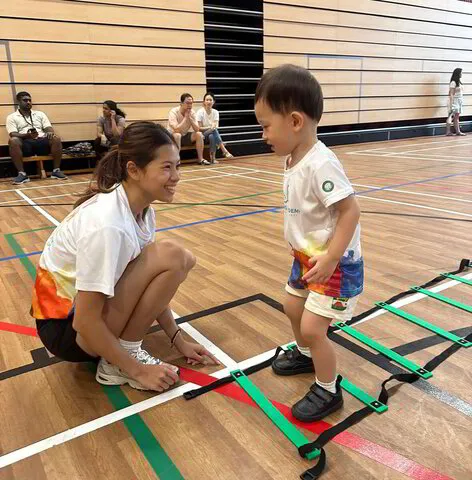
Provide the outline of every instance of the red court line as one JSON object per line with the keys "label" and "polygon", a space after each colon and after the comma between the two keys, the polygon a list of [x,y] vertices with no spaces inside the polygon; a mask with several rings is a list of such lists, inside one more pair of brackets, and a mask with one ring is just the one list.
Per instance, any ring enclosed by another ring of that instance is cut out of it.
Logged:
{"label": "red court line", "polygon": [[36,328],[29,327],[16,324],[14,324],[6,322],[0,322],[0,330],[7,331],[24,335],[30,335],[28,336],[38,337]]}
{"label": "red court line", "polygon": [[[357,452],[405,475],[416,480],[452,480],[452,478],[437,472],[411,460],[393,451],[372,442],[348,431],[345,431],[335,437],[332,441],[336,443],[349,448]],[[274,406],[291,422],[297,426],[318,434],[331,427],[330,423],[324,421],[320,421],[311,423],[303,423],[294,418],[291,413],[290,407],[275,401],[271,400]],[[214,391],[231,398],[254,407],[257,406],[250,397],[246,394],[242,388],[234,384],[228,384],[217,388]],[[215,378],[203,373],[180,366],[180,377],[184,380],[202,386],[215,382]]]}

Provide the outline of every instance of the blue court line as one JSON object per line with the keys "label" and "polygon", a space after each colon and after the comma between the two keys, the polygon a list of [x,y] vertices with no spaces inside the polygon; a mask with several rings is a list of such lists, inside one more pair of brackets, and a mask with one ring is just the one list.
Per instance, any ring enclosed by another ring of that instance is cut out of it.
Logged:
{"label": "blue court line", "polygon": [[32,256],[37,255],[42,253],[42,251],[35,251],[37,252],[26,253],[12,256],[0,258],[0,261],[6,261],[14,259],[22,258]]}
{"label": "blue court line", "polygon": [[428,179],[417,181],[408,182],[404,183],[391,185],[383,187],[373,188],[368,190],[356,192],[357,195],[363,195],[367,193],[392,189],[398,187],[416,184],[428,183],[428,182],[459,176],[472,175],[472,171],[467,172],[446,175],[445,176],[433,177]]}
{"label": "blue court line", "polygon": [[183,228],[196,225],[208,223],[240,217],[269,212],[275,212],[281,209],[282,207],[278,208],[272,208],[236,214],[209,219],[178,225],[157,229],[156,232],[168,231],[170,230]]}
{"label": "blue court line", "polygon": [[[203,224],[226,220],[241,217],[258,214],[270,212],[275,212],[280,211],[282,207],[278,208],[272,208],[252,211],[248,212],[213,218],[194,222],[156,229],[156,232],[160,232],[183,228]],[[22,254],[0,258],[0,262],[5,261],[17,259],[41,254],[43,251],[38,251]]]}
{"label": "blue court line", "polygon": [[[278,208],[272,208],[230,215],[204,220],[157,229],[156,232],[168,231],[208,223],[246,216],[263,213],[272,212],[276,212],[282,209],[283,207]],[[453,174],[443,176],[433,177],[423,180],[391,185],[383,187],[373,188],[368,190],[356,192],[356,195],[362,196],[368,193],[392,189],[398,187],[416,184],[428,183],[429,182],[459,176],[472,175],[472,171]],[[42,253],[42,251],[38,251],[25,254],[0,258],[0,262],[26,257],[37,255]]]}

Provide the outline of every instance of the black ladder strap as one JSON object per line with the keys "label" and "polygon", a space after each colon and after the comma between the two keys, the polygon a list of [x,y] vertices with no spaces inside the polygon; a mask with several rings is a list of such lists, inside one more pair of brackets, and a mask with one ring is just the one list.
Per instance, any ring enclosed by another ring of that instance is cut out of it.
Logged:
{"label": "black ladder strap", "polygon": [[[300,446],[298,450],[301,457],[305,459],[305,455],[316,448],[321,451],[320,458],[316,465],[315,465],[300,475],[301,480],[315,480],[321,475],[326,465],[326,455],[323,447],[336,436],[362,420],[374,412],[370,407],[365,407],[355,412],[339,423],[321,433],[316,440],[310,443]],[[392,375],[382,383],[380,393],[377,400],[387,405],[390,395],[389,390],[385,387],[391,381],[395,380],[401,383],[407,383],[412,384],[421,378],[413,373],[401,373]],[[428,362],[423,368],[429,371],[433,371],[438,366],[453,354],[461,348],[459,344],[453,344]],[[472,332],[465,338],[469,341],[472,341]]]}
{"label": "black ladder strap", "polygon": [[[235,381],[233,376],[229,375],[207,385],[184,393],[183,395],[186,400],[190,400],[221,386]],[[283,350],[280,345],[276,350],[275,354],[270,358],[260,363],[247,368],[242,371],[246,376],[250,375],[270,366]]]}

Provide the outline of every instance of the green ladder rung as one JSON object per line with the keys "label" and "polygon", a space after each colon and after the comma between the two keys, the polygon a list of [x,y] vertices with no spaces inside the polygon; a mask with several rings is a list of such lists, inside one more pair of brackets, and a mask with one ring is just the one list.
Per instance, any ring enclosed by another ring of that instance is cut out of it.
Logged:
{"label": "green ladder rung", "polygon": [[377,342],[351,327],[342,322],[338,322],[333,325],[370,347],[386,356],[416,374],[425,379],[432,377],[432,373],[421,367],[415,363]]}
{"label": "green ladder rung", "polygon": [[447,273],[442,273],[441,276],[455,280],[465,284],[470,285],[472,286],[472,281],[462,277],[455,275]]}
{"label": "green ladder rung", "polygon": [[423,319],[397,308],[390,305],[384,302],[377,302],[376,305],[394,314],[424,328],[437,334],[453,342],[458,344],[463,347],[467,348],[472,346],[472,342],[468,341],[466,338],[460,337],[437,326],[428,322]]}
{"label": "green ladder rung", "polygon": [[472,313],[472,306],[467,305],[435,292],[421,288],[421,287],[414,286],[409,288],[412,290],[423,294],[436,299],[443,302],[461,309],[470,313]]}
{"label": "green ladder rung", "polygon": [[[297,448],[311,442],[275,407],[241,370],[236,370],[231,372],[231,374],[236,381],[245,391],[250,397],[262,410],[269,418]],[[311,461],[320,455],[320,449],[315,449],[304,456]]]}
{"label": "green ladder rung", "polygon": [[366,392],[350,382],[346,378],[342,377],[340,384],[341,387],[353,396],[359,400],[367,406],[371,408],[379,414],[384,412],[388,410],[388,406],[376,399],[371,396]]}
{"label": "green ladder rung", "polygon": [[[345,378],[341,376],[342,379],[340,383],[341,388],[342,388],[367,406],[368,406],[378,413],[382,413],[387,410],[388,410],[388,406],[382,403],[378,400],[371,396],[366,392],[360,388],[350,382]],[[296,347],[296,343],[293,343],[286,346],[284,350],[292,350]]]}

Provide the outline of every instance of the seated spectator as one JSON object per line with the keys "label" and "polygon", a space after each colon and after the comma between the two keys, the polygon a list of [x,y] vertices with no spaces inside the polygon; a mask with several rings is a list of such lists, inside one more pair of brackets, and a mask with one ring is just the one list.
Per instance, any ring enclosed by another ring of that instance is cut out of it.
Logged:
{"label": "seated spectator", "polygon": [[203,158],[204,142],[203,135],[200,131],[193,108],[193,97],[188,93],[181,94],[181,101],[180,106],[174,108],[169,112],[168,123],[168,129],[172,134],[176,142],[179,149],[183,146],[188,146],[196,144],[196,146],[198,161],[201,165],[208,165],[211,163]]}
{"label": "seated spectator", "polygon": [[209,140],[210,146],[210,163],[219,163],[216,159],[216,152],[219,147],[226,158],[232,158],[233,156],[226,148],[217,129],[219,125],[219,112],[212,108],[215,102],[214,94],[207,92],[204,97],[203,102],[203,107],[198,110],[196,116],[200,129],[203,133],[205,141]]}
{"label": "seated spectator", "polygon": [[60,171],[60,166],[62,158],[62,148],[61,139],[54,132],[54,130],[47,116],[41,111],[32,110],[32,100],[31,95],[27,92],[23,91],[18,93],[16,97],[18,101],[18,110],[7,117],[6,124],[6,128],[9,135],[9,147],[10,155],[15,166],[18,171],[17,177],[13,180],[13,184],[18,185],[31,181],[24,170],[23,158],[38,155],[42,156],[51,154],[53,161],[53,171],[50,178],[63,180],[68,178]]}
{"label": "seated spectator", "polygon": [[103,116],[98,117],[97,128],[97,137],[94,143],[94,149],[98,159],[114,145],[117,145],[120,139],[126,125],[125,119],[126,115],[118,106],[116,102],[107,99],[103,104]]}

